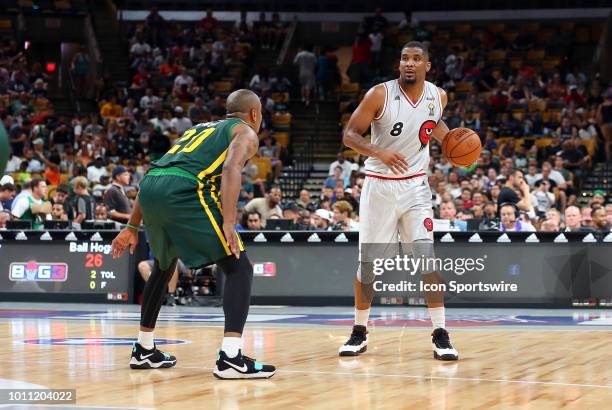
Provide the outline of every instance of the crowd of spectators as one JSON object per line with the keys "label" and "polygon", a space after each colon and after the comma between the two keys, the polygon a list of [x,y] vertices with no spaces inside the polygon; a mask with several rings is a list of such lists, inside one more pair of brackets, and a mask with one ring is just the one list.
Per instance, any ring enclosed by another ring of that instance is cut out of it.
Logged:
{"label": "crowd of spectators", "polygon": [[[198,24],[168,22],[153,7],[145,21],[131,27],[129,46],[130,79],[121,84],[98,78],[95,89],[100,111],[90,115],[56,116],[46,94],[47,76],[38,64],[30,64],[15,41],[3,41],[0,50],[0,115],[11,142],[11,156],[0,189],[3,211],[0,215],[0,229],[11,219],[30,219],[37,228],[46,220],[68,220],[76,227],[89,220],[125,222],[150,162],[161,157],[184,130],[197,123],[224,118],[224,98],[233,88],[248,87],[261,94],[264,117],[259,156],[271,159],[270,180],[262,179],[255,162],[244,168],[238,225],[241,230],[264,229],[271,219],[288,219],[293,229],[358,231],[364,159],[350,152],[338,155],[320,192],[301,191],[298,198],[284,198],[278,184],[283,166],[289,161],[286,150],[274,142],[272,120],[275,111],[287,109],[286,101],[273,101],[272,93],[286,93],[296,88],[280,71],[256,65],[253,50],[278,50],[287,28],[278,15],[261,13],[258,21],[248,21],[244,12],[235,24],[221,24],[210,10]],[[456,42],[457,31],[411,25],[409,17],[393,27],[379,10],[364,23],[353,46],[353,59],[348,74],[352,81],[366,86],[395,77],[385,58],[385,50],[407,37],[430,43],[432,66],[428,79],[448,90],[449,100],[444,119],[451,128],[466,126],[482,134],[483,156],[471,168],[453,168],[443,157],[438,146],[432,143],[429,179],[433,191],[436,217],[451,230],[482,229],[517,230],[609,230],[612,223],[612,208],[601,191],[585,197],[581,190],[581,180],[599,159],[610,158],[608,134],[612,132],[612,91],[595,76],[588,76],[572,62],[546,69],[542,63],[530,63],[526,55],[542,46],[532,32],[520,28],[515,39],[485,30],[473,30]],[[303,102],[309,104],[314,97],[331,98],[341,79],[333,48],[305,46],[295,57]],[[342,102],[341,111],[350,114],[358,104],[363,92]],[[559,48],[571,49],[572,36],[562,35],[553,38]],[[519,65],[513,58],[523,56]]]}

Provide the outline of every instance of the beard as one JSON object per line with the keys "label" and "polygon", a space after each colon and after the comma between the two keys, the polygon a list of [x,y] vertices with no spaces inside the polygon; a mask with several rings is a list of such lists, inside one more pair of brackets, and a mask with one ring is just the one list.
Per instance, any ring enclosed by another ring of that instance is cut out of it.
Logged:
{"label": "beard", "polygon": [[412,79],[406,78],[404,78],[404,83],[410,85],[412,85],[416,83],[417,81],[416,77]]}

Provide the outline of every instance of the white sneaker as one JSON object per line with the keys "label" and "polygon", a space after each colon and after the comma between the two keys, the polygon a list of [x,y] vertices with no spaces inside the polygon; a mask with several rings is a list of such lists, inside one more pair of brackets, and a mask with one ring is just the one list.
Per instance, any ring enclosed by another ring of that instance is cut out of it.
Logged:
{"label": "white sneaker", "polygon": [[432,336],[432,341],[433,357],[436,359],[446,361],[451,361],[458,360],[458,354],[457,350],[452,347],[448,333],[444,328],[438,328],[433,331]]}
{"label": "white sneaker", "polygon": [[368,333],[365,326],[355,325],[353,328],[351,335],[348,341],[343,345],[339,349],[339,356],[356,356],[363,353],[367,350],[368,338]]}

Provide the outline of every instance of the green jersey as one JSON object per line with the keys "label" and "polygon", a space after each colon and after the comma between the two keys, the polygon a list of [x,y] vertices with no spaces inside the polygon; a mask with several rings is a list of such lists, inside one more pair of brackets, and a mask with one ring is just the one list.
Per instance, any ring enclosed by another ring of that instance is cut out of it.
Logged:
{"label": "green jersey", "polygon": [[185,131],[181,138],[177,139],[174,146],[159,160],[152,162],[152,168],[164,168],[177,167],[192,174],[199,180],[205,183],[215,182],[220,175],[232,138],[232,129],[236,124],[247,124],[240,119],[234,118],[199,124]]}

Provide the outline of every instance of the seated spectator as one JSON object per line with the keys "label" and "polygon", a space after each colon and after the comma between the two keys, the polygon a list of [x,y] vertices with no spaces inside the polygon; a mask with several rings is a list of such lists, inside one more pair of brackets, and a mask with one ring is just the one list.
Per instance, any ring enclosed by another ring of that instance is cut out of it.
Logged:
{"label": "seated spectator", "polygon": [[347,185],[348,181],[343,178],[342,177],[342,169],[339,165],[335,169],[334,173],[332,176],[328,176],[324,183],[324,187],[327,188],[335,189],[337,186],[341,186],[343,188]]}
{"label": "seated spectator", "polygon": [[329,210],[325,209],[317,209],[312,215],[312,219],[311,224],[314,230],[328,230],[329,226],[332,221],[333,214]]}
{"label": "seated spectator", "polygon": [[6,229],[6,225],[7,221],[9,221],[11,216],[9,212],[3,210],[1,211],[0,212],[0,230],[2,230]]}
{"label": "seated spectator", "polygon": [[297,204],[304,209],[314,212],[315,208],[315,203],[311,201],[311,196],[312,198],[311,192],[306,189],[302,189],[299,194],[299,197],[297,201]]}
{"label": "seated spectator", "polygon": [[467,222],[462,220],[456,219],[457,210],[456,210],[454,202],[451,200],[443,200],[440,206],[440,218],[442,219],[449,220],[450,224],[450,231],[467,231]]}
{"label": "seated spectator", "polygon": [[330,176],[334,175],[336,167],[340,166],[342,169],[342,173],[341,177],[344,179],[349,179],[351,174],[352,168],[352,164],[345,159],[344,153],[338,152],[336,161],[335,161],[330,164],[328,175]]}
{"label": "seated spectator", "polygon": [[534,226],[529,222],[524,221],[519,219],[519,210],[517,206],[512,204],[505,204],[501,206],[500,213],[501,224],[500,225],[500,232],[535,232],[536,230]]}
{"label": "seated spectator", "polygon": [[255,198],[248,202],[245,207],[245,212],[250,212],[255,211],[259,213],[262,221],[262,226],[265,226],[266,222],[271,216],[275,215],[279,218],[283,218],[283,212],[280,206],[282,195],[280,188],[274,186],[264,198]]}
{"label": "seated spectator", "polygon": [[538,216],[544,216],[548,211],[555,203],[555,196],[550,190],[550,186],[549,181],[543,180],[536,183],[535,189],[531,192],[531,201],[533,205]]}
{"label": "seated spectator", "polygon": [[546,232],[557,232],[561,229],[556,221],[551,219],[546,218],[541,221],[540,225],[540,229],[537,231]]}
{"label": "seated spectator", "polygon": [[565,227],[564,231],[569,232],[592,232],[593,230],[592,228],[582,225],[582,214],[579,207],[573,206],[568,206],[565,210]]}
{"label": "seated spectator", "polygon": [[611,228],[607,220],[607,213],[605,208],[601,207],[597,208],[593,208],[591,214],[594,227],[597,232],[609,233]]}
{"label": "seated spectator", "polygon": [[246,223],[242,225],[246,226],[246,230],[252,231],[257,230],[262,230],[262,220],[259,213],[255,211],[250,211],[252,212],[247,212],[243,215],[245,215]]}
{"label": "seated spectator", "polygon": [[170,126],[179,134],[177,135],[182,135],[185,131],[193,126],[192,121],[188,118],[184,116],[184,112],[182,107],[178,106],[174,109],[175,116],[170,122]]}
{"label": "seated spectator", "polygon": [[204,100],[200,97],[196,97],[193,104],[189,106],[188,112],[188,116],[194,125],[195,124],[203,123],[207,121],[209,117],[208,111],[206,109],[204,105]]}
{"label": "seated spectator", "polygon": [[359,224],[350,218],[353,211],[353,207],[347,202],[342,200],[336,202],[332,207],[333,211],[333,215],[332,224],[331,230],[336,231],[359,231]]}
{"label": "seated spectator", "polygon": [[117,98],[114,96],[112,96],[109,101],[105,102],[100,109],[100,115],[104,120],[108,120],[121,117],[123,112],[122,108],[117,102]]}
{"label": "seated spectator", "polygon": [[68,216],[65,211],[63,205],[59,203],[55,203],[52,205],[51,218],[53,220],[69,221],[68,220]]}
{"label": "seated spectator", "polygon": [[108,172],[104,164],[104,159],[100,156],[95,159],[94,163],[87,167],[87,179],[92,182],[96,183],[100,181],[102,176],[108,176]]}
{"label": "seated spectator", "polygon": [[273,171],[274,171],[273,175],[275,183],[278,183],[282,170],[283,163],[280,159],[280,147],[276,145],[272,145],[273,141],[271,136],[267,132],[263,138],[264,146],[259,148],[259,156],[266,158],[270,158]]}
{"label": "seated spectator", "polygon": [[13,183],[8,182],[0,186],[0,211],[5,209],[10,211],[10,204],[16,196],[16,189]]}

